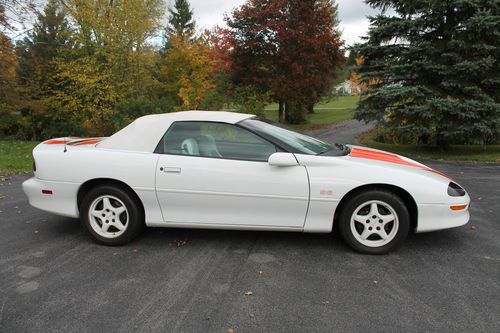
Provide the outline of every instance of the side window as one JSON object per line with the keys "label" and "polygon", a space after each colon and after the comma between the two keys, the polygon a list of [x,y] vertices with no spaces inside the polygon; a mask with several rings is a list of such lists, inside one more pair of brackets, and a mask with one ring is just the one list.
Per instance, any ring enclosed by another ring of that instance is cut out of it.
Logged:
{"label": "side window", "polygon": [[230,124],[211,122],[195,122],[187,121],[185,122],[176,122],[172,125],[164,136],[157,151],[167,154],[199,156],[206,157],[231,159],[255,161],[267,161],[269,156],[276,151],[276,147],[271,143],[244,129]]}

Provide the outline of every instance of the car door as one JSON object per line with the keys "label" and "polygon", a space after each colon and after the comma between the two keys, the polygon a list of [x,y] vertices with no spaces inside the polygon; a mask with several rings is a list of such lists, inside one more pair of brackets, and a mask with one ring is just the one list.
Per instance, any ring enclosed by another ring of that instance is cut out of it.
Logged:
{"label": "car door", "polygon": [[286,167],[270,166],[267,161],[269,156],[278,150],[273,144],[236,125],[212,122],[199,122],[183,121],[173,123],[158,146],[157,153],[160,153],[156,173],[156,191],[165,222],[176,224],[184,223],[188,224],[232,226],[290,227],[303,228],[309,200],[309,183],[305,167],[299,165]]}

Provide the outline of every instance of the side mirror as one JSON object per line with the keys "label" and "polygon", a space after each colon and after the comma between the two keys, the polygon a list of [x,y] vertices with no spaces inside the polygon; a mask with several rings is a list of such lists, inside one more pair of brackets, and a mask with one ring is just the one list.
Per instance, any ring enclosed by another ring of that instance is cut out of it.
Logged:
{"label": "side mirror", "polygon": [[298,165],[297,161],[295,157],[292,153],[276,152],[278,153],[274,153],[269,157],[268,161],[269,165],[274,166],[286,167],[287,166],[294,166]]}

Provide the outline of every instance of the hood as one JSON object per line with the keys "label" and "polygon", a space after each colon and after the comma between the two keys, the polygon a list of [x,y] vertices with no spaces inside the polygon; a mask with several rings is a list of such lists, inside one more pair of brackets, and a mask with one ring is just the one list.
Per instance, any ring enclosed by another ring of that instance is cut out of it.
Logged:
{"label": "hood", "polygon": [[406,166],[422,170],[428,171],[446,178],[451,179],[450,177],[423,164],[403,156],[398,155],[375,149],[368,148],[364,147],[354,146],[350,146],[351,150],[348,155],[350,158],[371,160],[383,163],[391,164],[396,165]]}

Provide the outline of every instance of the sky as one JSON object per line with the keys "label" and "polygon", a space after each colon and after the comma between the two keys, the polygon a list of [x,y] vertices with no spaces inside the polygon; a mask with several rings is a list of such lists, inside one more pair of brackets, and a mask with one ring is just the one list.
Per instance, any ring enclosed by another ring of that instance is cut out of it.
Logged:
{"label": "sky", "polygon": [[[342,32],[342,36],[345,41],[345,45],[348,46],[360,41],[360,37],[366,34],[368,30],[369,23],[366,16],[375,14],[379,11],[373,9],[364,3],[363,0],[336,0],[338,7],[338,17],[340,21],[339,27]],[[230,14],[232,10],[243,4],[247,0],[189,0],[197,23],[197,28],[200,30],[207,28],[209,29],[216,25],[225,26],[224,19],[225,14]],[[25,28],[13,22],[11,23],[18,28],[17,32],[12,35],[14,39],[23,37],[23,31],[27,31],[28,23]],[[176,0],[166,0],[167,6],[172,6]],[[47,1],[41,0],[35,0],[41,7]],[[33,21],[28,19],[27,23]]]}
{"label": "sky", "polygon": [[[346,45],[351,45],[356,42],[360,41],[360,36],[367,34],[369,23],[366,16],[375,14],[377,11],[372,9],[361,0],[335,0],[338,5],[340,23],[339,27],[342,32],[343,38],[346,42]],[[232,10],[245,2],[245,0],[189,0],[194,13],[194,17],[197,22],[198,28],[210,28],[217,24],[223,26],[224,22],[223,18],[225,13],[230,13]],[[169,0],[168,5],[173,4],[174,0]]]}

